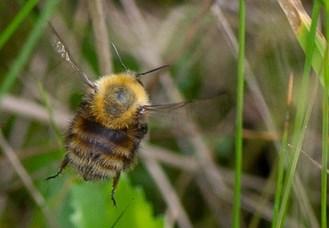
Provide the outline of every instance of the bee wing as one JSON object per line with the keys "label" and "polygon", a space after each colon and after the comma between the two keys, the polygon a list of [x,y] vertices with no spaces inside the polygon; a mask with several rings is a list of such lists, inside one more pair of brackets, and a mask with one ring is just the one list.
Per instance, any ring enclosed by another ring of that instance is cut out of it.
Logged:
{"label": "bee wing", "polygon": [[219,98],[222,99],[223,97],[223,95],[227,95],[227,93],[225,92],[220,92],[216,94],[208,97],[193,100],[185,101],[178,102],[165,104],[156,104],[146,105],[144,106],[145,110],[150,111],[148,112],[153,112],[170,111],[186,107],[188,108],[189,105],[197,106],[195,105],[199,104],[212,102],[217,102]]}
{"label": "bee wing", "polygon": [[146,111],[151,112],[155,112],[170,111],[181,108],[185,106],[190,103],[192,102],[190,101],[184,101],[180,102],[174,103],[163,104],[145,105],[144,108]]}
{"label": "bee wing", "polygon": [[[170,131],[175,133],[175,135],[180,134],[188,137],[190,133],[185,131],[186,127],[186,121],[193,121],[197,123],[200,127],[208,133],[216,131],[217,127],[221,121],[224,115],[228,110],[227,100],[220,94],[212,97],[189,101],[185,101],[173,103],[148,105],[144,108],[149,112],[149,120],[151,131],[153,130],[166,129]],[[165,130],[164,135],[169,135]]]}

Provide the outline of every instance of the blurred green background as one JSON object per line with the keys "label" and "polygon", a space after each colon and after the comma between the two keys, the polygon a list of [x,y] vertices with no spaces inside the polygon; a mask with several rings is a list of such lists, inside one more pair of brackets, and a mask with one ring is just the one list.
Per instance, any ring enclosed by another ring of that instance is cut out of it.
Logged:
{"label": "blurred green background", "polygon": [[[234,1],[186,1],[182,0],[132,1],[103,1],[102,16],[89,1],[17,0],[0,2],[0,128],[2,132],[0,154],[0,227],[227,227],[231,227],[231,219],[234,166],[234,136],[237,44],[235,38],[238,27],[238,3]],[[139,161],[136,167],[121,178],[117,192],[118,207],[114,208],[110,199],[111,180],[97,183],[83,182],[70,167],[55,180],[45,181],[46,177],[56,172],[65,153],[63,142],[65,130],[85,91],[85,87],[78,72],[59,56],[55,47],[56,39],[47,22],[52,23],[70,51],[79,67],[94,80],[105,74],[125,71],[110,43],[115,43],[124,63],[131,71],[142,72],[164,64],[170,64],[170,68],[142,78],[153,103],[165,103],[182,100],[197,100],[183,110],[160,113],[150,117],[150,131],[140,149]],[[295,102],[289,108],[286,101],[289,75],[293,75],[294,81],[293,93],[297,98],[304,64],[304,55],[277,1],[247,0],[246,62],[247,68],[244,117],[244,152],[242,186],[242,227],[271,227],[277,151],[284,121],[288,108],[294,117]],[[320,201],[319,168],[302,154],[297,172],[300,177],[300,192],[294,191],[290,200],[287,227],[311,227],[318,225]],[[313,111],[306,135],[303,148],[315,161],[320,160],[321,139],[320,104],[317,93],[312,93]],[[225,94],[202,102],[197,99],[211,96],[220,92]],[[310,77],[310,87],[317,88],[318,80],[314,77]],[[105,36],[96,26],[105,22]],[[8,159],[4,150],[11,152],[13,159]],[[20,175],[16,175],[23,166],[27,172]],[[307,10],[312,4],[304,1]]]}

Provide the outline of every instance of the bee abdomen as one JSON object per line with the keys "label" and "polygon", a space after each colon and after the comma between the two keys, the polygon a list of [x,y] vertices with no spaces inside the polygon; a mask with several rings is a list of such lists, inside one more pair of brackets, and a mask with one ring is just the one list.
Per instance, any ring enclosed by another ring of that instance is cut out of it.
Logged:
{"label": "bee abdomen", "polygon": [[92,120],[84,118],[78,115],[73,121],[68,133],[66,140],[66,144],[68,151],[68,157],[71,163],[86,180],[90,180],[103,179],[114,176],[118,172],[128,169],[134,163],[135,157],[135,153],[142,138],[143,137],[135,137],[129,134],[127,130],[115,130],[107,128]]}

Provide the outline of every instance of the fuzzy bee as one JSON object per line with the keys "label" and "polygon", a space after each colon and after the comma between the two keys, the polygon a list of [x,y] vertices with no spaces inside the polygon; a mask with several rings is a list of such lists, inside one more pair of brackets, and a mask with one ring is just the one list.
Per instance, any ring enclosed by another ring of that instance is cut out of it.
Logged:
{"label": "fuzzy bee", "polygon": [[58,172],[54,175],[47,178],[48,179],[55,178],[63,171],[66,166],[71,165],[82,176],[84,180],[100,180],[113,178],[112,187],[112,200],[114,205],[116,205],[114,194],[121,172],[131,169],[134,165],[136,160],[136,154],[141,141],[147,132],[147,114],[153,111],[167,109],[174,109],[184,106],[188,102],[183,102],[170,104],[156,105],[151,104],[147,93],[139,78],[144,75],[166,67],[165,65],[143,73],[136,73],[128,72],[124,73],[107,75],[94,82],[90,81],[85,73],[80,70],[75,63],[66,47],[55,30],[50,26],[57,38],[56,48],[60,55],[76,69],[82,76],[88,88],[86,94],[67,131],[65,140],[66,150],[67,152],[61,164]]}

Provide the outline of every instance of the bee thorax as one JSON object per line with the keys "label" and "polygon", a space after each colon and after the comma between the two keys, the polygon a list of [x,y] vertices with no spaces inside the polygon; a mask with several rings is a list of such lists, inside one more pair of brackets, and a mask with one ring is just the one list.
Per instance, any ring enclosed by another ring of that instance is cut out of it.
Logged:
{"label": "bee thorax", "polygon": [[125,87],[119,86],[114,86],[113,88],[109,88],[105,96],[105,104],[104,106],[105,112],[113,118],[119,117],[124,113],[129,110],[130,107],[132,106],[136,99],[134,93],[129,89]]}

